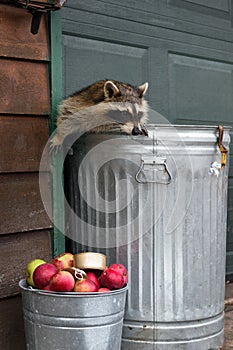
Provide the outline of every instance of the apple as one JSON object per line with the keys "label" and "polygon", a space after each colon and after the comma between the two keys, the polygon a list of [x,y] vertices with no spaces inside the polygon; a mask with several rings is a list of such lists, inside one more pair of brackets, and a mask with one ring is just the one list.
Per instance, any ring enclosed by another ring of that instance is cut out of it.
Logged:
{"label": "apple", "polygon": [[52,277],[54,275],[59,271],[57,267],[54,265],[50,263],[46,263],[38,266],[35,270],[33,275],[33,279],[35,286],[39,289],[43,288],[44,287],[49,284],[50,280]]}
{"label": "apple", "polygon": [[46,285],[45,287],[41,288],[41,290],[52,291],[51,286],[50,288],[50,284]]}
{"label": "apple", "polygon": [[79,279],[81,280],[77,280],[74,287],[74,292],[96,292],[98,291],[98,287],[97,286],[92,280],[86,279]]}
{"label": "apple", "polygon": [[102,287],[98,289],[98,292],[110,292],[112,291],[108,288]]}
{"label": "apple", "polygon": [[73,276],[70,272],[66,271],[61,271],[61,270],[52,276],[49,282],[49,290],[63,292],[69,292],[73,290],[75,284],[75,280]]}
{"label": "apple", "polygon": [[44,264],[47,262],[41,259],[34,259],[28,263],[25,270],[25,277],[28,284],[34,287],[35,287],[35,285],[33,279],[33,275],[35,270],[39,265]]}
{"label": "apple", "polygon": [[128,280],[128,272],[124,265],[117,263],[111,265],[108,267],[122,274],[124,280],[124,284],[127,284]]}
{"label": "apple", "polygon": [[114,270],[109,267],[110,268],[106,268],[102,273],[100,277],[100,280],[101,286],[105,287],[111,289],[109,290],[119,289],[123,287],[125,283],[124,284],[124,279],[121,273]]}
{"label": "apple", "polygon": [[74,259],[74,257],[72,253],[69,253],[65,252],[55,257],[51,262],[54,265],[60,270],[63,270],[67,268],[73,267]]}
{"label": "apple", "polygon": [[100,283],[98,278],[94,272],[92,271],[88,271],[86,272],[87,278],[88,279],[94,282],[99,289],[100,287]]}

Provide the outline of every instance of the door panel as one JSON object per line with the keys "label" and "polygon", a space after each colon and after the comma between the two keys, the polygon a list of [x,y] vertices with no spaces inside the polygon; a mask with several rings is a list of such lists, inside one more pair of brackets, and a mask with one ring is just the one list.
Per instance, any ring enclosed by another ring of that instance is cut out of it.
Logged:
{"label": "door panel", "polygon": [[148,78],[147,70],[148,64],[148,54],[147,49],[143,48],[124,45],[97,40],[96,40],[65,35],[63,37],[64,56],[63,63],[63,80],[64,94],[67,95],[95,81],[105,79],[113,79],[123,81],[129,81],[135,84],[139,84]]}
{"label": "door panel", "polygon": [[200,123],[204,122],[218,124],[221,119],[222,124],[230,121],[233,109],[233,101],[232,97],[233,85],[232,75],[233,69],[233,65],[228,63],[218,62],[197,57],[192,57],[169,53],[168,57],[169,80],[170,94],[169,98],[170,104],[170,110],[177,122],[186,122],[187,119]]}

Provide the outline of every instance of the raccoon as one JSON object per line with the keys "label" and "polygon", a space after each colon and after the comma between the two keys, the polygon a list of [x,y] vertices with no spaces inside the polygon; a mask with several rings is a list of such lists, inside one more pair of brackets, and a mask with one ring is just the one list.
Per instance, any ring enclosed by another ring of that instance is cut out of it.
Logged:
{"label": "raccoon", "polygon": [[120,131],[127,134],[148,136],[145,124],[147,120],[147,112],[148,106],[147,101],[143,98],[148,88],[148,82],[137,87],[113,80],[109,80],[105,79],[97,82],[71,95],[62,102],[58,110],[57,127],[56,132],[51,141],[51,148],[60,147],[64,140],[69,134],[91,132],[99,133],[109,131]]}

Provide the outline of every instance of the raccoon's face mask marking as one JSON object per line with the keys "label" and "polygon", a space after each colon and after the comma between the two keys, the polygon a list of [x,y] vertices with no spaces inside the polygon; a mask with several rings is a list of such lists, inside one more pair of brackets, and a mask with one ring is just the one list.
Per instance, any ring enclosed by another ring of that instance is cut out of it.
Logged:
{"label": "raccoon's face mask marking", "polygon": [[123,129],[127,134],[140,135],[147,135],[144,125],[147,119],[147,104],[145,101],[143,104],[133,103],[126,102],[126,103],[121,102],[117,103],[110,103],[111,108],[109,108],[108,115],[113,121],[121,125],[121,129]]}
{"label": "raccoon's face mask marking", "polygon": [[130,86],[126,84],[119,84],[119,86],[117,82],[110,81],[106,81],[104,86],[104,90],[105,102],[114,102],[114,106],[116,107],[115,103],[117,102],[117,111],[115,107],[109,112],[109,116],[116,122],[120,124],[122,129],[129,134],[136,135],[148,135],[147,131],[144,125],[147,119],[147,103],[143,98],[148,88],[148,83],[145,83],[137,87]]}
{"label": "raccoon's face mask marking", "polygon": [[51,144],[53,148],[59,147],[67,136],[74,133],[97,132],[107,132],[110,130],[122,130],[128,134],[137,135],[148,135],[145,125],[147,118],[147,101],[143,98],[148,88],[148,82],[137,87],[113,80],[101,80],[71,95],[65,99],[59,107],[57,122],[57,129]]}

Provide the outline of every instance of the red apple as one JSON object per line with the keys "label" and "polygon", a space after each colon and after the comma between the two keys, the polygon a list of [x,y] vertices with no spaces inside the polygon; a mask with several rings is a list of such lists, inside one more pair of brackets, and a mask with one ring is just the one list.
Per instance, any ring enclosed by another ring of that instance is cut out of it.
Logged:
{"label": "red apple", "polygon": [[74,287],[74,292],[96,292],[98,291],[98,287],[96,285],[92,280],[87,279],[83,279],[81,280],[77,280]]}
{"label": "red apple", "polygon": [[25,277],[28,284],[34,287],[35,287],[35,285],[33,279],[33,275],[36,268],[40,265],[45,263],[47,262],[41,259],[34,259],[28,263],[25,270]]}
{"label": "red apple", "polygon": [[98,292],[111,292],[111,290],[107,288],[103,287],[102,287],[98,289]]}
{"label": "red apple", "polygon": [[102,273],[100,278],[100,282],[102,286],[110,289],[111,290],[118,289],[123,287],[125,283],[124,284],[124,279],[121,273],[116,271],[115,270],[110,268],[106,268]]}
{"label": "red apple", "polygon": [[54,265],[60,270],[63,270],[70,267],[73,267],[74,258],[73,254],[65,252],[66,253],[63,253],[54,258],[51,262]]}
{"label": "red apple", "polygon": [[45,287],[41,288],[41,290],[52,291],[51,286],[50,288],[50,284],[46,285]]}
{"label": "red apple", "polygon": [[124,280],[124,284],[127,284],[128,280],[128,272],[124,265],[117,263],[113,264],[108,267],[120,273],[121,273],[121,276],[122,274]]}
{"label": "red apple", "polygon": [[73,290],[75,284],[75,280],[73,276],[70,272],[66,271],[60,271],[53,275],[49,283],[50,289],[50,290],[62,292],[69,292]]}
{"label": "red apple", "polygon": [[36,287],[40,289],[44,287],[49,284],[49,282],[53,275],[54,275],[59,271],[57,268],[57,267],[50,263],[46,263],[39,265],[35,270],[33,274],[33,280]]}
{"label": "red apple", "polygon": [[92,281],[96,284],[97,288],[100,288],[100,284],[98,279],[96,275],[93,271],[88,271],[86,272],[87,278],[88,279]]}

